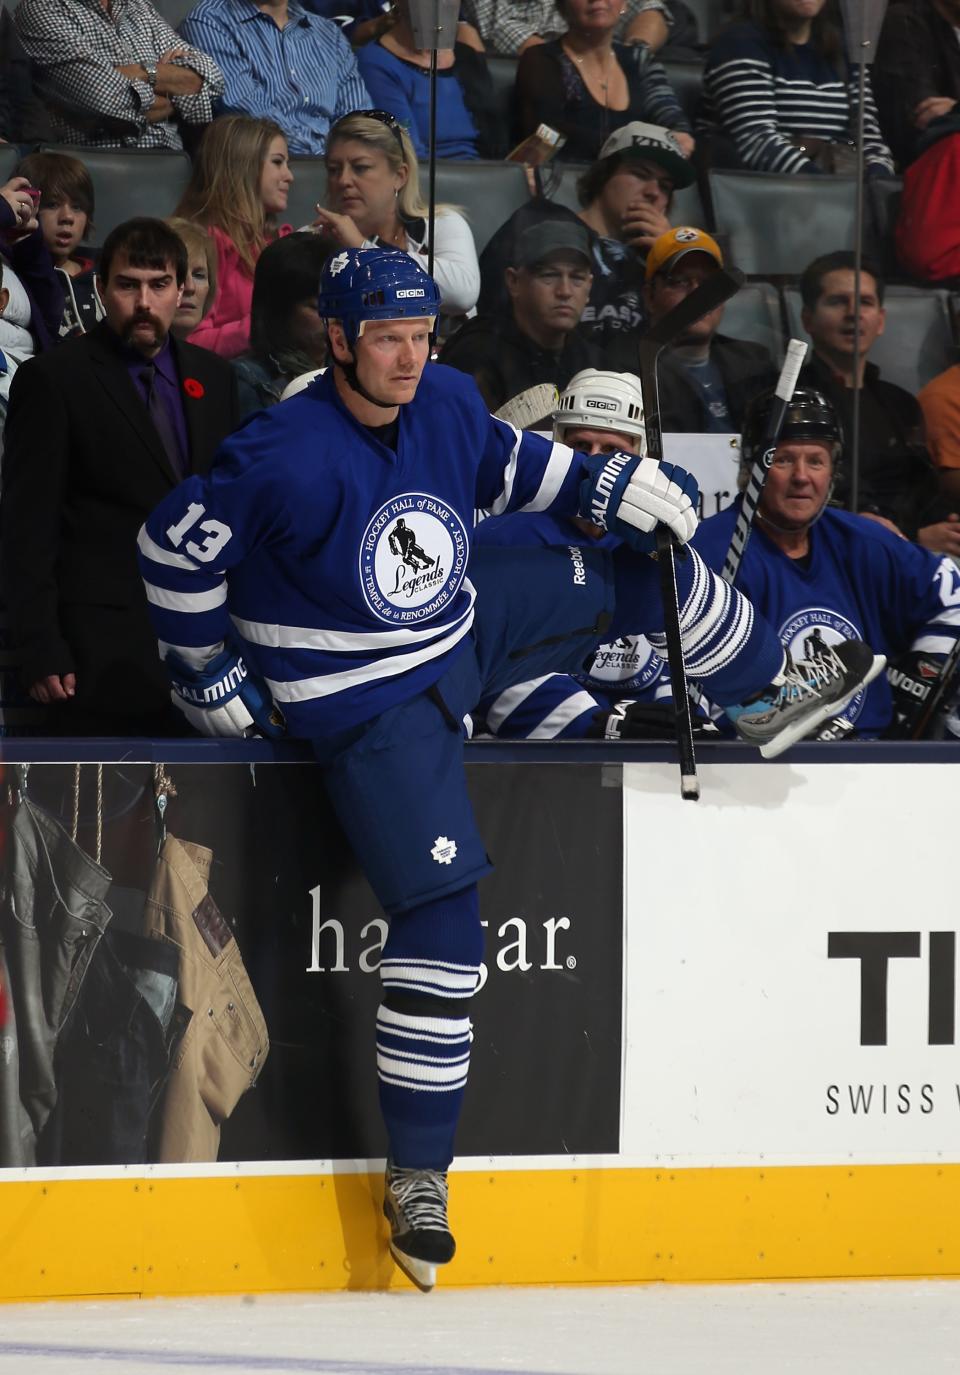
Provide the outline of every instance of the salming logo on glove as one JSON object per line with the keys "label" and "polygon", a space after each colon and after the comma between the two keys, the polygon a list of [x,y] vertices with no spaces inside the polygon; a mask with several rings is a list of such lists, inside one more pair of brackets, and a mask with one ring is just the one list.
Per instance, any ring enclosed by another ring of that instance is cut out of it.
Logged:
{"label": "salming logo on glove", "polygon": [[275,704],[265,683],[251,675],[240,655],[229,649],[225,649],[202,670],[195,670],[174,651],[168,652],[165,661],[172,680],[172,700],[198,732],[208,736],[245,737],[260,734],[274,739],[285,734],[286,724]]}
{"label": "salming logo on glove", "polygon": [[174,683],[174,690],[185,700],[201,706],[209,706],[227,700],[233,696],[247,676],[247,669],[242,659],[238,658],[232,667],[217,681],[205,686],[195,686],[189,683]]}
{"label": "salming logo on glove", "polygon": [[690,540],[697,526],[696,508],[700,490],[695,479],[680,466],[624,453],[610,455],[580,456],[587,475],[581,484],[580,514],[616,535],[639,552],[653,552],[656,543],[655,530],[658,523],[667,526],[681,545]]}

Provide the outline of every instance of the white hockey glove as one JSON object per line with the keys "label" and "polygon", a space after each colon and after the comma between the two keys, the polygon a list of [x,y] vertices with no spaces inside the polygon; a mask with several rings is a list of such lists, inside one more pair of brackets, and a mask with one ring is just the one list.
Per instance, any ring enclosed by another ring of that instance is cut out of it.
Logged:
{"label": "white hockey glove", "polygon": [[285,723],[263,682],[250,675],[241,656],[228,648],[211,661],[202,672],[195,670],[174,652],[168,653],[165,661],[172,680],[172,701],[199,733],[209,736],[242,738],[257,735],[278,738],[285,734]]}
{"label": "white hockey glove", "polygon": [[678,465],[620,452],[610,455],[580,456],[588,475],[580,487],[580,515],[621,538],[639,552],[652,553],[656,546],[655,527],[661,523],[667,526],[681,545],[687,543],[696,531],[699,488],[694,477]]}

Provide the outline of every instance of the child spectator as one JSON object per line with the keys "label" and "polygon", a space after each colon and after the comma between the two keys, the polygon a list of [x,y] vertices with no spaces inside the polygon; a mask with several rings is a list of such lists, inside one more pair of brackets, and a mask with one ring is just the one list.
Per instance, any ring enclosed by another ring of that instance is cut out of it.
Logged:
{"label": "child spectator", "polygon": [[59,331],[60,339],[87,333],[103,316],[104,310],[97,288],[94,259],[79,254],[78,250],[91,229],[94,210],[94,188],[89,172],[84,163],[71,155],[53,152],[36,152],[21,160],[16,171],[41,192],[38,216],[43,237],[63,289],[63,315]]}
{"label": "child spectator", "polygon": [[292,232],[290,225],[275,223],[286,209],[289,188],[294,178],[289,168],[287,141],[281,129],[273,121],[232,114],[216,119],[206,130],[193,164],[191,179],[175,213],[206,228],[213,238],[217,249],[217,293],[212,307],[189,340],[228,358],[236,357],[248,347],[254,271],[258,255],[273,238]]}
{"label": "child spectator", "polygon": [[187,248],[188,264],[180,304],[171,327],[171,333],[179,339],[186,340],[206,316],[215,299],[217,286],[217,248],[211,236],[189,220],[172,217],[166,220],[167,225],[175,231]]}

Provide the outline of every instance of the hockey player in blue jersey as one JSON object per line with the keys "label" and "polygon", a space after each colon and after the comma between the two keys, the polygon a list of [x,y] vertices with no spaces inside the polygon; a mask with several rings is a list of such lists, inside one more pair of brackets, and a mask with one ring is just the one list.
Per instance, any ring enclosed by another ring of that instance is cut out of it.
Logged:
{"label": "hockey player in blue jersey", "polygon": [[[951,559],[929,553],[871,520],[829,506],[843,441],[840,423],[828,399],[812,389],[799,389],[793,396],[735,583],[776,630],[785,648],[794,659],[826,661],[839,640],[859,636],[888,658],[891,667],[854,696],[838,717],[840,731],[870,738],[889,731],[898,718],[911,718],[938,675],[940,665],[960,633],[960,570]],[[719,570],[725,561],[740,502],[701,523],[692,543],[711,567]],[[773,393],[757,397],[747,413],[741,451],[743,481],[761,446]]]}
{"label": "hockey player in blue jersey", "polygon": [[[696,484],[682,469],[625,453],[591,458],[492,418],[470,377],[441,365],[425,366],[440,298],[434,281],[404,252],[360,249],[337,253],[325,266],[317,309],[327,324],[332,367],[298,396],[257,415],[223,444],[209,478],[190,477],[153,512],[138,538],[142,572],[176,702],[199,731],[214,735],[287,732],[310,741],[333,806],[391,925],[380,964],[382,999],[376,1019],[376,1064],[389,1148],[384,1201],[396,1261],[424,1288],[455,1252],[447,1214],[447,1177],[473,1040],[469,1012],[483,954],[477,882],[491,868],[469,804],[463,767],[464,717],[482,697],[532,675],[576,669],[596,646],[647,627],[660,630],[658,578],[650,558],[658,522],[685,544],[695,529]],[[702,625],[695,614],[713,580],[698,558],[679,560],[679,583],[690,646],[713,656],[712,694],[731,703],[753,696],[767,718],[763,687],[783,698],[782,718],[812,709],[787,699],[781,646],[737,593],[726,596]],[[471,551],[472,513],[476,510],[582,512],[623,540],[614,551],[576,547]],[[871,654],[855,645],[842,673],[819,690],[819,711],[855,692]],[[432,564],[413,570],[389,540],[400,519]],[[417,807],[396,808],[416,786]]]}
{"label": "hockey player in blue jersey", "polygon": [[[621,637],[616,643],[600,645],[582,672],[571,675],[553,673],[513,685],[501,693],[484,699],[473,719],[474,730],[509,739],[553,740],[595,738],[648,738],[655,733],[674,735],[672,697],[667,663],[642,634]],[[553,439],[592,456],[622,451],[645,452],[644,414],[640,379],[632,374],[588,368],[574,375],[560,397],[553,418]],[[603,547],[616,548],[616,538],[580,519],[547,512],[484,519],[473,535],[477,546],[563,545],[575,540],[597,541]]]}

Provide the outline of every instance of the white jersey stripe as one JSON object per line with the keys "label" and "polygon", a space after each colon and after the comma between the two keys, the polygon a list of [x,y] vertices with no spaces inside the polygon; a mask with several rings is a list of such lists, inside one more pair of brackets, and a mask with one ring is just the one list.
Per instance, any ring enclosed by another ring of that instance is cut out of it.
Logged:
{"label": "white jersey stripe", "polygon": [[499,422],[505,425],[514,433],[514,442],[509,459],[504,470],[504,485],[499,495],[489,509],[489,514],[498,515],[504,512],[507,508],[511,499],[516,476],[517,465],[522,436],[522,431],[504,421]]}
{"label": "white jersey stripe", "polygon": [[522,511],[538,512],[548,509],[556,499],[575,457],[574,451],[566,445],[554,443],[539,489],[531,501],[518,509]]}
{"label": "white jersey stripe", "polygon": [[405,628],[383,631],[357,632],[339,631],[264,623],[233,616],[233,623],[244,639],[258,645],[281,649],[300,649],[347,653],[371,649],[388,649],[401,644],[423,644],[449,632],[471,613],[477,594],[469,579],[464,579],[463,588],[469,597],[469,605],[456,621],[422,628]]}
{"label": "white jersey stripe", "polygon": [[192,593],[177,592],[144,582],[146,595],[149,602],[164,609],[181,612],[196,613],[206,612],[224,604],[227,600],[227,588],[225,582],[207,591]]}
{"label": "white jersey stripe", "polygon": [[140,529],[137,540],[138,549],[147,558],[157,563],[194,572],[199,571],[196,561],[184,555],[165,550],[148,535],[145,526]]}
{"label": "white jersey stripe", "polygon": [[507,689],[499,695],[487,714],[488,727],[495,734],[505,720],[529,696],[555,675],[549,674],[541,677],[528,680]]}
{"label": "white jersey stripe", "polygon": [[528,739],[553,739],[569,724],[589,710],[598,710],[598,704],[589,692],[582,690],[572,695],[553,709],[534,730],[529,733]]}
{"label": "white jersey stripe", "polygon": [[466,636],[473,624],[474,612],[472,606],[467,616],[452,633],[432,642],[427,646],[410,653],[396,655],[390,659],[368,663],[346,671],[303,679],[287,680],[264,679],[276,701],[296,703],[310,701],[341,692],[360,684],[396,676],[445,653]]}

